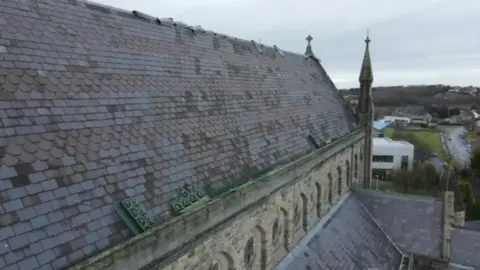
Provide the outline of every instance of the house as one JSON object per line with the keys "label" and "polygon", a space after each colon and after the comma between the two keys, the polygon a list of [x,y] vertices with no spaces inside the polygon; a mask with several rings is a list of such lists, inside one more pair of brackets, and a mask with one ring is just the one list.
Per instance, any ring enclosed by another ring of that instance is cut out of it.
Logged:
{"label": "house", "polygon": [[410,125],[428,126],[432,123],[432,115],[429,113],[425,113],[424,115],[414,116],[411,117]]}
{"label": "house", "polygon": [[400,116],[384,116],[383,119],[387,121],[391,121],[397,126],[404,126],[408,125],[411,121],[411,119],[410,117]]}
{"label": "house", "polygon": [[159,19],[138,11],[126,11],[81,0],[1,0],[0,5],[0,111],[3,126],[0,130],[0,264],[1,270],[22,269],[163,269],[168,270],[193,269],[403,269],[411,264],[437,266],[441,269],[458,265],[480,267],[479,257],[474,253],[480,234],[459,228],[461,215],[455,215],[453,194],[449,191],[437,198],[399,195],[372,191],[373,104],[371,98],[373,75],[367,38],[359,79],[360,95],[355,113],[350,109],[312,49],[312,37],[308,35],[306,52],[294,53],[283,50],[280,45],[269,46],[216,33],[169,19]]}

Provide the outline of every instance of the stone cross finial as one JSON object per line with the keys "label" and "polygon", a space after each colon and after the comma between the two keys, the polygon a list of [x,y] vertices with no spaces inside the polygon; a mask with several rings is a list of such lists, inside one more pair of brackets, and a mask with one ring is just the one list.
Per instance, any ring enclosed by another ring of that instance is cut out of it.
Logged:
{"label": "stone cross finial", "polygon": [[368,27],[366,31],[367,33],[365,42],[368,43],[370,42],[369,33],[370,35],[370,30]]}
{"label": "stone cross finial", "polygon": [[310,44],[313,39],[314,38],[310,35],[308,35],[306,39],[308,41],[308,45],[310,45]]}

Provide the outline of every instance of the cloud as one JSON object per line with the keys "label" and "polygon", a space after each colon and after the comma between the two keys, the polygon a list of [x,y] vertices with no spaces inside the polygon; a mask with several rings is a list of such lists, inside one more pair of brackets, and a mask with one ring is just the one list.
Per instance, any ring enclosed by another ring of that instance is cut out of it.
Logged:
{"label": "cloud", "polygon": [[371,28],[371,52],[375,75],[375,85],[408,84],[433,84],[480,85],[480,29],[480,0],[411,0],[395,1],[373,0],[294,0],[187,0],[177,1],[155,0],[95,0],[101,3],[129,10],[138,10],[157,17],[171,17],[192,25],[201,25],[206,29],[246,39],[260,40],[264,44],[276,45],[283,49],[300,53],[304,52],[306,44],[305,37],[310,33],[314,38],[313,44],[315,54],[320,58],[338,87],[355,87],[358,83],[358,75],[363,54],[365,32],[366,28]]}

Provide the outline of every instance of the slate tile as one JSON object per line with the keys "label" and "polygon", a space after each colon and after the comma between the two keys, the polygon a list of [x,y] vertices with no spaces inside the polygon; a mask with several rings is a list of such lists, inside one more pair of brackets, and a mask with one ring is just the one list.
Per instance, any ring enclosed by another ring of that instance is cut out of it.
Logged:
{"label": "slate tile", "polygon": [[40,265],[44,265],[44,264],[52,262],[54,259],[55,261],[56,256],[55,252],[52,250],[48,250],[36,256],[36,258],[38,261]]}
{"label": "slate tile", "polygon": [[16,168],[5,166],[7,165],[0,164],[0,179],[6,179],[10,178],[15,177],[18,175],[15,169]]}
{"label": "slate tile", "polygon": [[21,269],[34,269],[40,266],[36,258],[34,257],[29,257],[31,258],[26,258],[25,260],[18,262],[18,267]]}
{"label": "slate tile", "polygon": [[23,208],[23,204],[21,199],[17,199],[13,200],[3,203],[3,206],[6,212],[11,212],[16,211]]}
{"label": "slate tile", "polygon": [[12,228],[10,227],[2,227],[4,228],[0,228],[0,241],[2,241],[13,236],[14,236],[14,232]]}
{"label": "slate tile", "polygon": [[[39,215],[43,215],[48,213],[52,211],[53,210],[51,205],[50,202],[45,202],[47,203],[38,204],[34,206],[34,208],[35,212]],[[39,218],[41,217],[36,217]]]}
{"label": "slate tile", "polygon": [[25,186],[25,188],[27,192],[27,194],[32,195],[42,192],[43,190],[41,183],[37,183],[39,184],[32,184]]}
{"label": "slate tile", "polygon": [[[23,252],[19,250],[20,251],[16,251],[8,252],[4,257],[4,259],[7,264],[13,264],[24,259],[25,257],[24,253]],[[14,267],[13,269],[15,269]]]}
{"label": "slate tile", "polygon": [[[12,200],[23,197],[27,195],[26,190],[24,187],[16,187],[18,188],[14,188],[7,190],[8,197]],[[15,187],[15,184],[14,185]]]}
{"label": "slate tile", "polygon": [[[30,173],[28,176],[29,182],[33,184],[42,182],[46,180],[46,177],[44,173],[42,172],[33,172],[35,173]],[[33,167],[32,165],[32,170],[34,170]]]}
{"label": "slate tile", "polygon": [[22,235],[17,235],[8,239],[8,243],[9,247],[13,250],[16,250],[29,244],[29,242],[28,238],[26,234],[20,234]]}
{"label": "slate tile", "polygon": [[30,223],[26,222],[22,223],[17,223],[14,225],[12,227],[16,235],[18,235],[23,234],[32,230]]}
{"label": "slate tile", "polygon": [[33,207],[30,207],[22,209],[18,211],[17,210],[17,214],[20,220],[21,221],[25,221],[29,220],[33,218],[37,215]]}

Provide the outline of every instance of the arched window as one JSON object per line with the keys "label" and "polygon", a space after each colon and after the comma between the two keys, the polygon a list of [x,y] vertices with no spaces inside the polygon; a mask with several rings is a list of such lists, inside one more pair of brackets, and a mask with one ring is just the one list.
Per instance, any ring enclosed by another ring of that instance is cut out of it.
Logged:
{"label": "arched window", "polygon": [[288,251],[289,249],[289,218],[287,210],[283,208],[279,209],[281,210],[283,222],[283,242],[285,250]]}
{"label": "arched window", "polygon": [[244,261],[245,265],[247,268],[251,268],[253,265],[255,257],[255,242],[253,237],[250,237],[246,244],[244,251]]}
{"label": "arched window", "polygon": [[337,169],[337,189],[338,195],[341,195],[342,193],[342,170],[341,166],[338,166]]}
{"label": "arched window", "polygon": [[322,191],[321,187],[319,183],[315,183],[316,195],[316,212],[318,217],[321,217],[322,197]]}
{"label": "arched window", "polygon": [[272,228],[272,243],[273,245],[277,245],[279,242],[281,233],[280,228],[279,222],[279,218],[277,217],[274,221]]}
{"label": "arched window", "polygon": [[354,176],[357,180],[358,176],[358,156],[359,155],[355,154],[354,159]]}
{"label": "arched window", "polygon": [[333,201],[333,178],[331,174],[332,173],[328,173],[328,203],[331,205]]}
{"label": "arched window", "polygon": [[347,160],[346,163],[346,181],[347,187],[350,187],[351,185],[352,180],[351,177],[351,168],[349,160]]}
{"label": "arched window", "polygon": [[302,207],[302,226],[304,231],[307,232],[308,232],[308,205],[307,196],[303,193],[301,193]]}
{"label": "arched window", "polygon": [[294,210],[294,214],[293,218],[294,228],[295,229],[299,226],[300,222],[300,213],[299,204],[297,203],[295,203]]}

